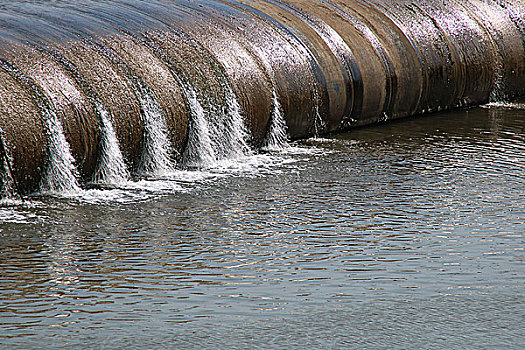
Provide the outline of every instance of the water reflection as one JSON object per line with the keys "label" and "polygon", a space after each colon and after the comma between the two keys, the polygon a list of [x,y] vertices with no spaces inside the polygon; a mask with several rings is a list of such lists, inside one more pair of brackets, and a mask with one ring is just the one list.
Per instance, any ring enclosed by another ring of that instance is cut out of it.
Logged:
{"label": "water reflection", "polygon": [[106,342],[111,346],[121,342],[135,346],[145,341],[152,346],[171,347],[174,342],[182,348],[201,347],[204,337],[215,345],[246,348],[249,338],[259,337],[276,346],[315,347],[318,341],[307,333],[325,332],[337,347],[349,341],[365,346],[385,348],[389,335],[411,348],[406,332],[412,330],[415,341],[438,339],[435,344],[444,344],[443,335],[452,344],[480,345],[476,334],[490,334],[484,341],[496,347],[512,348],[521,335],[517,325],[523,320],[524,204],[524,111],[494,106],[385,124],[374,128],[365,128],[331,138],[308,140],[292,153],[280,155],[284,160],[261,172],[237,172],[197,183],[185,191],[123,203],[93,204],[62,199],[42,198],[31,204],[2,207],[0,215],[17,218],[0,224],[0,316],[2,344],[31,348],[53,341],[56,347],[97,347]]}

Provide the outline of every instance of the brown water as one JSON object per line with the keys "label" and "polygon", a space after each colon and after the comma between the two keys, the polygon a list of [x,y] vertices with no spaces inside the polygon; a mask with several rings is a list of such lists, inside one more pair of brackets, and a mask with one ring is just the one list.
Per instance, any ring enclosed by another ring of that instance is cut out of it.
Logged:
{"label": "brown water", "polygon": [[480,108],[397,121],[328,138],[307,140],[280,154],[257,155],[207,171],[180,172],[167,179],[133,182],[120,189],[90,189],[70,198],[33,197],[0,207],[0,338],[1,348],[65,348],[69,349],[134,348],[221,348],[496,349],[521,349],[525,343],[525,264],[525,106],[517,104],[505,107]]}

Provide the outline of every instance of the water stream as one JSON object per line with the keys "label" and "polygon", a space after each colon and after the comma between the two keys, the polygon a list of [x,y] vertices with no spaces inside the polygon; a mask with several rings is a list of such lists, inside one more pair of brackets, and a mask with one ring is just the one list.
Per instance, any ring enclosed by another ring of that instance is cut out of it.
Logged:
{"label": "water stream", "polygon": [[[525,342],[525,105],[503,100],[525,95],[524,3],[520,1],[356,0],[181,1],[147,0],[100,1],[96,0],[40,1],[2,1],[0,15],[0,349],[113,349],[117,348],[190,349],[522,349]],[[431,114],[457,106],[465,109]]]}
{"label": "water stream", "polygon": [[172,148],[169,138],[165,119],[160,107],[151,94],[143,89],[140,93],[140,98],[144,116],[145,136],[144,147],[138,171],[137,172],[139,176],[154,176],[158,177],[172,173],[175,169],[175,163],[171,156]]}
{"label": "water stream", "polygon": [[48,164],[40,186],[40,191],[45,194],[64,195],[73,195],[81,190],[78,180],[79,176],[76,168],[74,159],[71,153],[70,147],[65,137],[63,127],[57,115],[50,110],[47,114],[46,123],[48,138]]}
{"label": "water stream", "polygon": [[282,114],[281,105],[276,94],[275,90],[272,90],[272,108],[271,123],[264,143],[262,149],[266,151],[278,151],[289,147],[288,138],[286,130],[286,123]]}
{"label": "water stream", "polygon": [[96,102],[96,107],[100,117],[100,128],[101,152],[98,167],[93,177],[93,183],[111,186],[117,186],[125,184],[129,177],[129,172],[126,164],[124,160],[112,122],[112,116],[104,107],[100,102]]}
{"label": "water stream", "polygon": [[15,182],[11,173],[11,161],[9,156],[7,150],[4,140],[2,136],[2,131],[0,128],[0,203],[4,202],[8,202],[19,198],[18,194],[17,194]]}

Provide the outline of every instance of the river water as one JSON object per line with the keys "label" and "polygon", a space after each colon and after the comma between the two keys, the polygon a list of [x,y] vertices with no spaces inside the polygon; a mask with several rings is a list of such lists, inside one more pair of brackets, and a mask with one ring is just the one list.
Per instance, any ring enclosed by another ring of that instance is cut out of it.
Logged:
{"label": "river water", "polygon": [[257,348],[306,349],[329,348],[382,349],[522,349],[525,343],[525,105],[510,104],[418,117],[352,131],[346,134],[300,141],[284,152],[254,155],[202,171],[177,171],[165,178],[135,181],[118,188],[92,188],[61,198],[35,196],[0,205],[0,344],[2,348],[104,349],[123,348]]}

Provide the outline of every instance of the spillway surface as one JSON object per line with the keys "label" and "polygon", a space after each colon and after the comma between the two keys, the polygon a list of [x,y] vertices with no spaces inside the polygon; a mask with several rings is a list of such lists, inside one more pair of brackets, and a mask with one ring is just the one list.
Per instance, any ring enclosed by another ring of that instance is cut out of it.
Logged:
{"label": "spillway surface", "polygon": [[341,131],[355,127],[412,115],[514,98],[525,93],[525,3],[517,0],[472,0],[436,1],[380,0],[162,1],[119,0],[115,1],[11,1],[0,4],[0,192],[5,199],[33,193],[69,193],[94,186],[119,186],[129,180],[168,173],[174,169],[210,168],[226,160],[234,159],[277,146],[285,145],[288,140]]}

